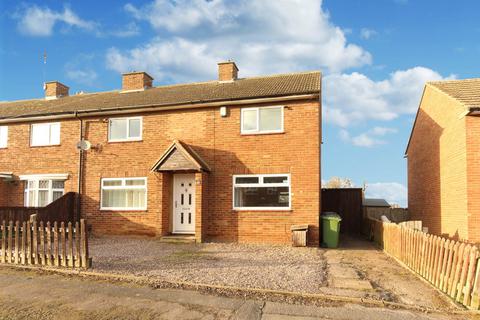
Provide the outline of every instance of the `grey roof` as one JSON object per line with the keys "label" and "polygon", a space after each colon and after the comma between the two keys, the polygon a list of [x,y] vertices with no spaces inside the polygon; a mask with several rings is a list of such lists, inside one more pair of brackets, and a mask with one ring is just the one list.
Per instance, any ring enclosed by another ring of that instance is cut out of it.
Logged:
{"label": "grey roof", "polygon": [[390,207],[390,205],[385,199],[369,198],[365,198],[363,201],[363,205],[365,206],[372,207]]}
{"label": "grey roof", "polygon": [[248,78],[227,82],[214,81],[161,86],[135,92],[128,92],[114,91],[74,95],[51,100],[40,99],[6,102],[0,102],[0,119],[29,117],[33,116],[71,114],[78,112],[118,110],[144,106],[168,106],[205,103],[257,98],[276,97],[309,94],[320,94],[321,73],[317,71],[312,72],[296,73]]}

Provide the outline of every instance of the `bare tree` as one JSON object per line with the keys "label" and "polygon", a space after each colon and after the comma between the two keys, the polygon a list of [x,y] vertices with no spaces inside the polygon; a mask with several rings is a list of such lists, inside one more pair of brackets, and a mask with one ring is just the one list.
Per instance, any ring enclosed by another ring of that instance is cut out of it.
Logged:
{"label": "bare tree", "polygon": [[346,178],[336,177],[332,177],[330,180],[325,183],[324,188],[350,188],[354,187],[354,185],[352,181],[350,179]]}

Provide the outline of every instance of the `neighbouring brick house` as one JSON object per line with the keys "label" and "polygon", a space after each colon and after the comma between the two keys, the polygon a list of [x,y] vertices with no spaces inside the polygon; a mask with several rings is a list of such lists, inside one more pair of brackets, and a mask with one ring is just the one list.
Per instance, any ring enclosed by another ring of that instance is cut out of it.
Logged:
{"label": "neighbouring brick house", "polygon": [[[0,206],[43,206],[70,191],[81,193],[80,213],[92,227],[94,233],[139,234],[162,236],[173,233],[194,234],[197,240],[286,243],[290,241],[290,226],[305,223],[309,226],[309,245],[318,245],[320,204],[321,90],[321,73],[312,72],[245,78],[238,78],[235,62],[225,62],[218,65],[219,79],[214,81],[153,87],[153,78],[143,71],[123,74],[121,91],[69,95],[68,87],[58,82],[46,82],[46,98],[0,103]],[[80,140],[85,152],[76,149]]]}
{"label": "neighbouring brick house", "polygon": [[473,242],[480,242],[480,117],[480,79],[469,79],[426,83],[406,153],[408,160],[408,201],[409,209],[412,219],[422,220],[424,225],[432,233]]}

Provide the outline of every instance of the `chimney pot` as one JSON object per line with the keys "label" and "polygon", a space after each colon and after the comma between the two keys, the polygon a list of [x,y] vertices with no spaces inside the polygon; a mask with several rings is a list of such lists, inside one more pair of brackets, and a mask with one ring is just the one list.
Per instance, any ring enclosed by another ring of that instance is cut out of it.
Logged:
{"label": "chimney pot", "polygon": [[222,62],[218,63],[218,77],[219,81],[232,81],[237,80],[238,76],[238,72],[239,70],[234,61],[228,61],[226,62]]}
{"label": "chimney pot", "polygon": [[149,74],[145,72],[131,72],[122,74],[122,91],[135,91],[147,89],[152,87],[153,82],[153,78]]}
{"label": "chimney pot", "polygon": [[54,99],[66,96],[70,95],[69,94],[69,87],[57,81],[49,81],[51,82],[47,82],[44,84],[45,98],[48,99]]}

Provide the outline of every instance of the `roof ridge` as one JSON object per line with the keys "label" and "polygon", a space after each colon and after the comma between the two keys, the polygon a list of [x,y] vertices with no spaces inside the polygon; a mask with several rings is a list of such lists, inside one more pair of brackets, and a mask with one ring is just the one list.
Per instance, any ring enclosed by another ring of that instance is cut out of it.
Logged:
{"label": "roof ridge", "polygon": [[479,78],[475,78],[459,79],[441,80],[432,81],[428,81],[427,84],[433,84],[431,85],[447,83],[464,82],[469,82],[480,81],[480,76]]}
{"label": "roof ridge", "polygon": [[[254,79],[263,79],[279,77],[286,76],[303,75],[319,73],[320,75],[322,74],[320,70],[312,70],[314,71],[296,72],[286,73],[266,75],[250,77],[240,78],[235,81],[240,81]],[[207,81],[190,82],[182,83],[178,83],[161,85],[155,86],[147,90],[155,89],[176,87],[183,86],[191,86],[207,84],[211,84],[226,83],[215,80],[209,80]],[[90,92],[86,92],[79,94],[70,95],[62,98],[62,99],[67,98],[82,96],[101,94],[114,93],[116,92],[121,93],[121,89],[112,89],[114,90],[102,91]],[[29,99],[10,100],[0,101],[0,108],[1,104],[16,103],[20,102],[43,101],[46,99],[44,98],[33,98]],[[131,93],[139,92],[140,91],[135,91]],[[230,83],[235,83],[234,81]]]}

